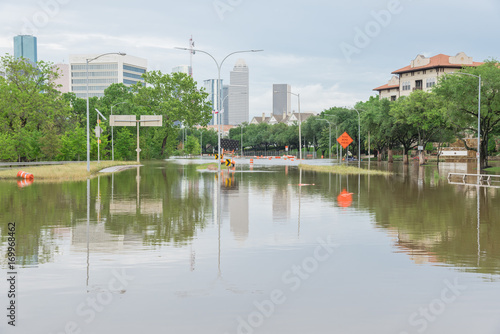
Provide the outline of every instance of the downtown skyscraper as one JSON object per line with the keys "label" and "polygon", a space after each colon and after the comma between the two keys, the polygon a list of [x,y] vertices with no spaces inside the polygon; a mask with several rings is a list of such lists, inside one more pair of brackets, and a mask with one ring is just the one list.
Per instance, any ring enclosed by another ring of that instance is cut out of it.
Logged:
{"label": "downtown skyscraper", "polygon": [[243,59],[238,59],[233,69],[230,73],[230,82],[228,94],[228,113],[227,117],[229,125],[237,125],[245,122],[249,122],[249,71],[248,67]]}
{"label": "downtown skyscraper", "polygon": [[287,84],[273,84],[273,108],[272,115],[277,115],[275,116],[281,115],[285,116],[291,114],[291,86]]}
{"label": "downtown skyscraper", "polygon": [[35,36],[27,35],[19,35],[14,37],[14,58],[24,58],[28,60],[34,64],[37,62],[37,39]]}

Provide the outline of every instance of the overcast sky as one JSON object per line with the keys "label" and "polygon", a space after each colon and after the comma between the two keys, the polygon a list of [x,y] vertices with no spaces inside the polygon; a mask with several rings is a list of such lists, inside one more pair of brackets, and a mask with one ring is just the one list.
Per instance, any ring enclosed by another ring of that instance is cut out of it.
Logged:
{"label": "overcast sky", "polygon": [[[391,77],[391,72],[407,65],[419,54],[431,56],[441,53],[452,55],[462,51],[477,61],[500,57],[498,34],[500,30],[500,2],[496,0],[356,0],[349,1],[325,0],[292,1],[288,0],[196,0],[182,1],[122,0],[118,1],[36,0],[11,1],[3,0],[0,4],[0,54],[13,54],[13,37],[18,34],[34,34],[38,39],[38,59],[55,62],[68,62],[69,54],[121,52],[148,59],[148,69],[170,73],[173,66],[189,64],[189,52],[173,49],[177,46],[187,47],[191,34],[195,42],[195,47],[210,53],[219,61],[229,53],[239,50],[261,49],[265,52],[234,55],[228,58],[221,69],[225,85],[229,83],[229,73],[239,57],[245,59],[250,71],[250,117],[272,112],[272,83],[288,83],[301,97],[301,111],[320,112],[330,107],[351,105],[376,94],[372,89],[386,83]],[[201,85],[204,79],[217,78],[217,69],[213,60],[200,52],[193,57],[194,78]],[[292,98],[292,108],[296,110],[297,98]]]}

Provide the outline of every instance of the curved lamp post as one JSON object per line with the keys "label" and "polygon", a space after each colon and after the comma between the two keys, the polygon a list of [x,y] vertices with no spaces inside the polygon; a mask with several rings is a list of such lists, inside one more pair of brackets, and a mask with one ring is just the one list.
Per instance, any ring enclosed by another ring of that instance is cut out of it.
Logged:
{"label": "curved lamp post", "polygon": [[86,123],[87,131],[87,171],[90,172],[90,145],[89,122],[89,63],[97,59],[106,55],[117,54],[115,55],[125,56],[126,54],[127,53],[119,52],[114,52],[110,53],[105,53],[89,59],[88,57],[86,60],[86,115],[87,119]]}
{"label": "curved lamp post", "polygon": [[[206,54],[211,57],[214,61],[217,67],[218,73],[218,79],[217,83],[218,87],[217,108],[220,109],[221,105],[222,88],[220,84],[220,76],[221,68],[225,60],[230,56],[234,54],[241,53],[260,52],[264,50],[249,50],[235,51],[228,54],[224,57],[220,63],[208,52],[202,50],[190,48],[179,47],[175,47],[175,49],[183,50],[193,52],[200,52]],[[221,150],[220,143],[220,112],[217,113],[218,133],[218,156],[220,157]],[[220,164],[218,164],[218,170],[220,173]]]}
{"label": "curved lamp post", "polygon": [[[300,95],[298,92],[297,94],[289,91],[285,92],[287,93],[296,96],[298,99],[298,111],[299,117],[298,121],[299,125],[299,160],[302,160],[302,155],[301,148],[302,144],[301,139],[301,121],[300,102]],[[284,92],[277,91],[273,91],[276,93],[282,93]]]}

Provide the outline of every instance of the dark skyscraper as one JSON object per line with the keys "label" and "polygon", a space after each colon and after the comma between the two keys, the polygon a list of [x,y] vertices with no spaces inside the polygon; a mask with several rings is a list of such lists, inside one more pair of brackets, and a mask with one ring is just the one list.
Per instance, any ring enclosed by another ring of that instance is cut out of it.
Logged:
{"label": "dark skyscraper", "polygon": [[290,85],[286,84],[273,84],[273,110],[272,115],[285,115],[290,114],[291,110],[291,96],[290,92],[291,90]]}

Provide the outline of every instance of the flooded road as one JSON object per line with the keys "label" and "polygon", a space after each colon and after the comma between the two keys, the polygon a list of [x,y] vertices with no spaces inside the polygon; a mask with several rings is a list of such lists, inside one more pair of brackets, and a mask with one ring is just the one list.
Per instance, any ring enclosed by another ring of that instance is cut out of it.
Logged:
{"label": "flooded road", "polygon": [[[340,175],[300,171],[297,166],[241,165],[220,175],[207,171],[197,171],[195,165],[171,161],[148,163],[141,167],[81,182],[49,183],[36,182],[23,188],[14,182],[0,182],[1,271],[0,302],[3,310],[0,333],[70,333],[322,333],[500,333],[500,189],[447,184],[446,173],[464,168],[455,164],[423,167],[371,163],[371,168],[394,171],[392,176]],[[9,222],[15,222],[16,256],[16,327],[8,326],[9,288]]]}

